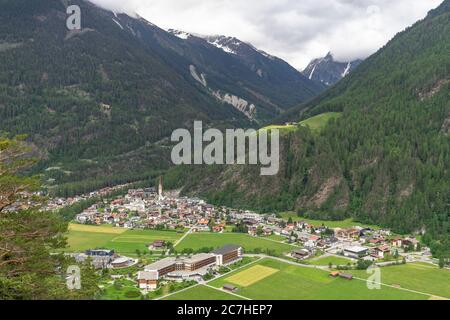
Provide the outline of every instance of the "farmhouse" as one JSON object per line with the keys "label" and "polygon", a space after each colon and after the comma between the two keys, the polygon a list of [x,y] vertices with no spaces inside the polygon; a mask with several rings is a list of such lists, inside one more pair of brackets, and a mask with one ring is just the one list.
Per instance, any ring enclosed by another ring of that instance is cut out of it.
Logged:
{"label": "farmhouse", "polygon": [[307,259],[310,255],[310,252],[308,250],[304,249],[299,249],[301,250],[296,250],[292,251],[291,256],[296,259],[301,260]]}
{"label": "farmhouse", "polygon": [[358,259],[367,256],[368,252],[368,248],[357,246],[351,246],[353,247],[348,247],[344,249],[344,256],[353,258]]}
{"label": "farmhouse", "polygon": [[391,240],[391,242],[392,246],[400,248],[401,246],[402,248],[403,240],[401,237],[395,237],[395,238]]}
{"label": "farmhouse", "polygon": [[166,244],[164,240],[157,240],[153,242],[150,246],[151,249],[160,250],[164,248]]}
{"label": "farmhouse", "polygon": [[353,227],[355,228],[344,229],[338,228],[334,229],[335,233],[335,235],[337,238],[346,239],[355,239],[359,237],[361,228]]}
{"label": "farmhouse", "polygon": [[419,243],[420,242],[416,239],[412,238],[406,238],[405,240],[404,238],[402,245],[404,248],[407,247],[411,246],[415,249],[413,250],[417,250]]}
{"label": "farmhouse", "polygon": [[385,245],[375,248],[375,252],[376,256],[377,257],[381,259],[385,258],[386,256],[390,254],[391,251],[389,247],[390,246]]}
{"label": "farmhouse", "polygon": [[353,280],[353,276],[352,274],[344,273],[339,273],[339,277],[340,277],[347,280]]}
{"label": "farmhouse", "polygon": [[238,288],[234,286],[229,284],[225,284],[223,287],[223,291],[224,290],[232,292],[236,292],[238,289]]}

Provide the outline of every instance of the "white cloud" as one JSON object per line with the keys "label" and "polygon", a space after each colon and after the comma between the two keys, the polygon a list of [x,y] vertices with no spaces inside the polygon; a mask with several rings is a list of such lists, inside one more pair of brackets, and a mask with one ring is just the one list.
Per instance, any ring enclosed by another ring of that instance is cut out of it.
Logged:
{"label": "white cloud", "polygon": [[367,57],[385,44],[397,33],[425,16],[429,10],[438,6],[444,0],[272,0],[138,0],[90,0],[92,2],[118,12],[137,13],[153,23],[163,28],[173,28],[200,34],[221,34],[233,36],[252,43],[257,47],[286,60],[298,68],[303,68],[313,58],[325,55],[328,51],[332,51],[337,59],[344,60]]}

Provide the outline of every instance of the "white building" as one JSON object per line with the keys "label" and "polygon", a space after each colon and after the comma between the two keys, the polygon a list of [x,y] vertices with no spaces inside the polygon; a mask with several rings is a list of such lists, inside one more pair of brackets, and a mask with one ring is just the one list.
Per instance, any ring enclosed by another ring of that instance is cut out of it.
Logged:
{"label": "white building", "polygon": [[358,259],[368,255],[368,248],[357,246],[352,246],[344,248],[344,256],[353,258]]}

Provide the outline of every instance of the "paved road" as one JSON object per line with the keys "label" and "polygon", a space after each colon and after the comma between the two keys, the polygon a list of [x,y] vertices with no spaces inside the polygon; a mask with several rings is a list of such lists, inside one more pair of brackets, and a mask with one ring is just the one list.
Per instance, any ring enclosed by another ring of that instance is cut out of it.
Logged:
{"label": "paved road", "polygon": [[203,284],[207,287],[221,292],[224,293],[232,295],[245,300],[253,300],[249,298],[241,295],[239,295],[235,293],[218,288],[211,286],[207,284]]}
{"label": "paved road", "polygon": [[302,248],[298,245],[294,244],[281,241],[279,241],[265,237],[252,236],[252,237],[265,240],[273,242],[287,245],[298,248]]}
{"label": "paved road", "polygon": [[328,266],[319,266],[313,265],[303,264],[286,259],[277,257],[269,256],[262,254],[246,254],[243,256],[253,257],[266,258],[275,260],[292,265],[302,267],[310,268],[315,269],[328,270]]}
{"label": "paved road", "polygon": [[190,228],[178,241],[174,244],[174,248],[185,239],[188,235],[192,233],[192,228]]}

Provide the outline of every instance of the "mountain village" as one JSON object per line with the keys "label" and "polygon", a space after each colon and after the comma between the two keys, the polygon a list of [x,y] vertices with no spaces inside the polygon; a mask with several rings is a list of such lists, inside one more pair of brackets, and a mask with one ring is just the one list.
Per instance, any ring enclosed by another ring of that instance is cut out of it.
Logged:
{"label": "mountain village", "polygon": [[[195,252],[188,250],[174,254],[174,247],[190,233],[224,233],[233,232],[248,233],[251,237],[268,239],[272,236],[277,236],[277,242],[289,244],[292,248],[291,252],[286,252],[279,258],[300,263],[309,259],[316,259],[320,257],[344,257],[350,261],[369,261],[381,266],[418,261],[430,263],[434,263],[430,250],[422,246],[417,238],[410,236],[397,236],[387,229],[364,228],[356,225],[349,228],[329,228],[326,224],[314,225],[300,220],[296,221],[283,219],[274,214],[260,214],[250,211],[213,206],[200,199],[180,196],[178,191],[163,192],[162,180],[157,188],[130,189],[127,194],[108,201],[98,202],[77,215],[74,223],[84,225],[105,225],[132,230],[169,230],[185,234],[177,243],[171,243],[161,239],[147,244],[148,249],[162,254],[161,259],[149,265],[139,264],[139,259],[118,255],[114,250],[102,248],[92,248],[84,252],[70,253],[77,262],[85,262],[88,258],[96,269],[121,269],[136,266],[140,268],[135,280],[139,288],[145,292],[157,289],[159,281],[196,281],[200,283],[208,276],[220,276],[220,268],[237,262],[247,255],[264,254],[270,255],[274,253],[266,252],[245,251],[245,246],[229,244],[219,248],[211,248],[206,252]],[[350,266],[339,266],[346,271]],[[90,194],[97,195],[106,191]],[[59,204],[67,201],[58,200]]]}

